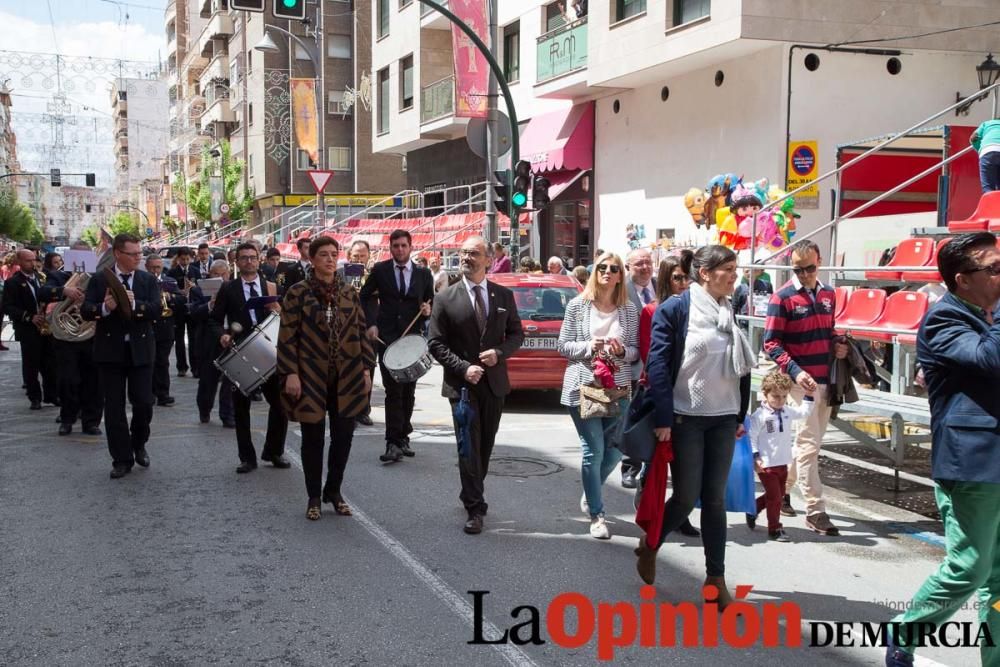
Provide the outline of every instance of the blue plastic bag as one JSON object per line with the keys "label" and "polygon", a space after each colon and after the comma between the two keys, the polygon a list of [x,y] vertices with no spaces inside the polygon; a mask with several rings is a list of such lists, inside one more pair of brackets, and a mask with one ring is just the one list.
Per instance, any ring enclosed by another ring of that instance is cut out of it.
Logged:
{"label": "blue plastic bag", "polygon": [[[725,503],[727,512],[734,512],[757,515],[754,461],[749,437],[746,433],[744,436],[736,440],[731,466],[727,482]],[[745,419],[744,428],[749,430],[749,420]],[[700,509],[701,504],[699,499],[695,506]]]}

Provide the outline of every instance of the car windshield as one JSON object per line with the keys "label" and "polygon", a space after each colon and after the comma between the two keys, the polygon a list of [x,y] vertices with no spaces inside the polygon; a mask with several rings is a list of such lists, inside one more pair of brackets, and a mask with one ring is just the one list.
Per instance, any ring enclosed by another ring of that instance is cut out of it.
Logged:
{"label": "car windshield", "polygon": [[556,320],[562,320],[568,302],[578,294],[579,290],[569,287],[513,287],[515,301],[521,318],[537,321]]}

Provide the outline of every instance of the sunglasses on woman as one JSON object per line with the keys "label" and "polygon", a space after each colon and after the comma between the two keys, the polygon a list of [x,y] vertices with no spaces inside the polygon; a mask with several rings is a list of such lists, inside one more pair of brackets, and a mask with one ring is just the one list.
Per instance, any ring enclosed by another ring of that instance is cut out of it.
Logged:
{"label": "sunglasses on woman", "polygon": [[596,270],[602,273],[607,273],[610,271],[611,274],[618,274],[622,269],[617,265],[610,265],[602,263],[596,266]]}
{"label": "sunglasses on woman", "polygon": [[682,274],[675,274],[670,277],[673,282],[682,283],[689,281],[689,276]]}

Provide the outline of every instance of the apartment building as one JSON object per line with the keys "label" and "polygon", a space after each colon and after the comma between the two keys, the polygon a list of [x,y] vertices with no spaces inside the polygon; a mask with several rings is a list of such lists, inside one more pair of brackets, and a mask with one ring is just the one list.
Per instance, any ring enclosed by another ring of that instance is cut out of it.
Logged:
{"label": "apartment building", "polygon": [[5,173],[13,173],[20,170],[17,154],[17,140],[11,122],[11,109],[12,105],[11,92],[5,83],[0,82],[0,168]]}
{"label": "apartment building", "polygon": [[115,131],[114,151],[117,176],[115,190],[119,199],[145,211],[151,206],[155,216],[148,218],[147,226],[157,229],[159,213],[156,208],[162,181],[163,164],[168,156],[169,122],[164,110],[168,108],[168,84],[163,79],[147,78],[118,78],[113,83],[110,101],[112,109]]}
{"label": "apartment building", "polygon": [[[552,181],[553,204],[537,219],[532,254],[543,257],[556,254],[582,263],[595,246],[627,251],[629,234],[640,227],[646,238],[666,238],[678,243],[702,242],[683,204],[683,195],[690,187],[703,187],[715,174],[731,172],[784,185],[789,142],[816,141],[819,173],[835,168],[837,145],[904,129],[978,89],[975,66],[1000,45],[990,28],[939,31],[1000,20],[1000,6],[990,0],[949,1],[785,0],[615,0],[577,3],[525,1],[500,3],[497,54],[510,84],[520,122],[521,154]],[[480,180],[486,166],[465,145],[466,120],[454,118],[453,57],[449,22],[409,0],[374,0],[375,150],[407,155],[408,186],[428,191]],[[801,208],[800,230],[809,231],[830,219],[832,182]],[[989,115],[989,103],[976,103],[966,116],[936,121],[975,125]]]}

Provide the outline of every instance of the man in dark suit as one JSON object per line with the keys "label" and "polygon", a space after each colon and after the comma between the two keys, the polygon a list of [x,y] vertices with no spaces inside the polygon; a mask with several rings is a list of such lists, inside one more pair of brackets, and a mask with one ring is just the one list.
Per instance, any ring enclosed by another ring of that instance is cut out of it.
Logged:
{"label": "man in dark suit", "polygon": [[[270,289],[258,271],[259,253],[253,243],[241,243],[236,250],[236,258],[239,268],[239,277],[224,284],[218,293],[208,323],[223,349],[239,343],[251,333],[256,325],[263,322],[271,312],[280,312],[280,306],[276,303],[254,309],[247,309],[247,301],[253,297],[271,295]],[[288,421],[280,405],[280,388],[277,374],[273,374],[260,388],[269,406],[268,425],[261,460],[270,462],[277,468],[289,468],[290,464],[283,456]],[[257,456],[252,440],[250,420],[251,399],[237,390],[233,395],[239,457],[241,462],[237,469],[237,473],[248,473],[257,468]],[[228,320],[230,327],[237,321],[243,329],[238,333],[232,334],[224,330],[224,323]]]}
{"label": "man in dark suit", "polygon": [[277,274],[277,281],[279,292],[282,296],[289,287],[304,280],[308,277],[310,268],[309,253],[308,251],[310,242],[309,238],[300,238],[296,243],[300,259],[296,262],[283,270],[279,270]]}
{"label": "man in dark suit", "polygon": [[[175,330],[175,349],[176,365],[178,377],[184,377],[190,369],[196,378],[198,373],[198,360],[194,345],[192,343],[189,356],[185,331],[190,341],[194,341],[196,337],[196,332],[187,315],[187,308],[181,304],[174,316]],[[186,295],[191,287],[201,278],[198,268],[191,263],[191,252],[189,248],[181,247],[174,258],[172,267],[165,274],[177,282],[178,289]]]}
{"label": "man in dark suit", "polygon": [[[234,387],[215,365],[214,361],[223,353],[218,337],[209,325],[210,314],[215,305],[216,297],[207,297],[202,290],[202,285],[191,288],[188,300],[188,310],[190,318],[197,323],[201,334],[196,344],[200,346],[201,356],[204,361],[198,378],[197,403],[199,409],[200,423],[209,423],[212,410],[218,393],[218,415],[224,427],[235,428],[235,420],[233,402]],[[229,272],[228,262],[224,259],[218,259],[213,261],[208,277],[226,280]]]}
{"label": "man in dark suit", "polygon": [[203,242],[198,245],[196,261],[192,264],[198,273],[198,280],[208,278],[213,260],[211,256],[211,251],[208,243]]}
{"label": "man in dark suit", "polygon": [[[460,456],[459,463],[462,490],[459,496],[469,516],[463,530],[471,535],[481,533],[488,506],[484,498],[484,484],[506,395],[510,393],[506,360],[520,348],[523,340],[522,326],[512,291],[487,280],[486,273],[489,262],[485,240],[481,237],[471,237],[463,243],[460,253],[462,280],[439,293],[434,304],[430,327],[429,349],[444,369],[442,394],[450,400],[453,410],[461,397],[461,389],[467,388],[474,415],[469,427],[470,441],[468,456]],[[456,418],[456,435],[460,427]]]}
{"label": "man in dark suit", "polygon": [[379,459],[383,462],[398,462],[405,456],[415,456],[409,445],[409,436],[412,431],[411,419],[414,407],[415,383],[399,383],[392,378],[384,364],[385,349],[401,337],[410,326],[408,333],[420,333],[424,320],[430,316],[433,297],[433,277],[428,269],[416,266],[410,259],[412,244],[411,236],[406,230],[396,229],[390,236],[391,259],[375,264],[359,295],[369,327],[367,333],[369,340],[378,344],[381,378],[385,389],[386,451]]}
{"label": "man in dark suit", "polygon": [[[80,315],[86,320],[97,321],[93,356],[98,368],[105,401],[104,419],[108,445],[113,461],[112,479],[118,479],[129,473],[134,463],[147,468],[150,462],[145,446],[149,436],[154,402],[152,378],[156,347],[153,323],[161,311],[161,297],[156,279],[148,273],[137,270],[142,254],[138,238],[129,234],[119,234],[113,239],[114,272],[124,288],[131,306],[131,319],[122,315],[121,306],[116,300],[103,273],[96,273],[89,281]],[[132,422],[128,421],[125,405],[126,394],[132,406]]]}
{"label": "man in dark suit", "polygon": [[261,263],[260,271],[269,282],[277,282],[277,269],[280,263],[281,252],[276,248],[269,248],[265,254],[265,261]]}
{"label": "man in dark suit", "polygon": [[[161,312],[154,322],[154,331],[156,342],[156,354],[153,375],[153,390],[158,406],[173,406],[176,400],[169,395],[170,385],[169,360],[170,351],[173,346],[176,332],[175,320],[180,309],[186,307],[187,300],[184,294],[180,292],[176,281],[163,273],[163,261],[158,255],[148,255],[144,268],[157,280],[161,293],[161,306],[165,303],[169,310]],[[194,340],[191,347],[195,346]]]}
{"label": "man in dark suit", "polygon": [[[60,340],[52,336],[53,355],[58,368],[58,380],[60,407],[58,435],[70,435],[77,418],[81,420],[82,432],[87,435],[101,435],[100,425],[103,409],[103,396],[100,390],[98,370],[93,358],[93,340]],[[44,304],[62,302],[66,299],[81,306],[85,295],[81,289],[66,284],[74,274],[64,270],[52,270],[38,292],[40,301]]]}
{"label": "man in dark suit", "polygon": [[[932,477],[937,485],[935,493],[944,528],[947,548],[942,564],[923,584],[905,611],[889,625],[899,627],[900,637],[890,631],[885,664],[891,667],[912,666],[914,645],[924,638],[916,631],[925,627],[940,627],[975,594],[994,637],[999,632],[991,605],[997,601],[1000,570],[1000,393],[996,389],[1000,370],[1000,254],[993,234],[981,232],[957,236],[939,250],[936,263],[949,292],[930,308],[917,336],[917,355],[928,389],[932,436]],[[1000,652],[991,642],[981,648],[982,665],[997,665]]]}
{"label": "man in dark suit", "polygon": [[51,336],[42,334],[45,318],[45,304],[38,294],[44,282],[36,271],[36,256],[33,250],[21,249],[16,252],[16,260],[19,270],[6,281],[3,292],[3,312],[13,323],[15,339],[20,343],[21,355],[22,380],[26,387],[31,410],[40,410],[42,402],[58,404],[57,380],[51,346]]}

